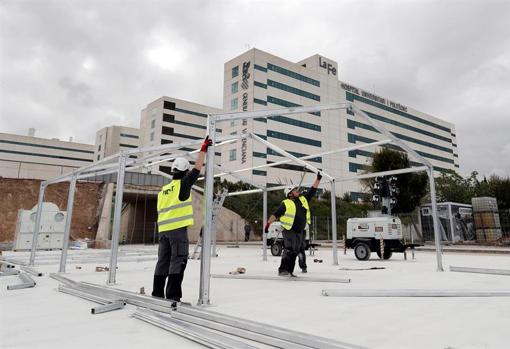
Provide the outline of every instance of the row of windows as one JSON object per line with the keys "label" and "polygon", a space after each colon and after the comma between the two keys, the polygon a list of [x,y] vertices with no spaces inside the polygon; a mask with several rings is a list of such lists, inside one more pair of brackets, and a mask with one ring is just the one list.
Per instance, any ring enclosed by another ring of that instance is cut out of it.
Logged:
{"label": "row of windows", "polygon": [[[453,149],[444,147],[431,143],[427,142],[417,139],[404,135],[393,132],[389,132],[398,138],[407,141],[411,142],[432,148],[453,154]],[[380,133],[380,132],[371,126],[363,123],[358,122],[353,120],[347,119],[347,126],[351,129],[355,129],[356,127],[364,129],[375,132]]]}
{"label": "row of windows", "polygon": [[266,171],[258,170],[252,170],[252,174],[255,175],[263,176],[267,176],[267,172]]}
{"label": "row of windows", "polygon": [[267,89],[267,85],[259,82],[258,81],[254,81],[254,85],[262,88]]}
{"label": "row of windows", "polygon": [[93,162],[92,158],[91,160],[87,159],[70,157],[54,155],[44,154],[33,153],[17,151],[8,150],[0,149],[0,152],[13,154],[24,155],[41,157],[52,158],[80,161],[87,162]]}
{"label": "row of windows", "polygon": [[267,102],[263,100],[255,98],[254,101],[254,103],[263,105],[267,106]]}
{"label": "row of windows", "polygon": [[208,116],[207,114],[193,111],[188,110],[179,108],[175,108],[174,110],[178,112],[184,113],[188,114],[202,117],[207,118]]}
{"label": "row of windows", "polygon": [[139,136],[135,135],[128,134],[122,133],[120,133],[120,136],[123,137],[138,139],[139,139]]}
{"label": "row of windows", "polygon": [[[287,153],[288,152],[294,156],[299,158],[304,157],[309,155],[297,152],[289,151],[287,149]],[[283,157],[283,155],[282,155],[270,148],[267,148],[266,150],[268,155],[280,156]],[[322,163],[322,158],[320,157],[317,157],[309,159],[305,160],[315,162]]]}
{"label": "row of windows", "polygon": [[321,132],[321,126],[314,124],[294,119],[279,115],[275,116],[273,116],[266,118],[255,118],[254,120],[262,122],[267,123],[267,119],[299,127],[309,129],[315,131]]}
{"label": "row of windows", "polygon": [[[409,130],[441,140],[446,142],[451,143],[452,139],[438,135],[434,133],[405,124],[392,119],[388,118],[363,110],[369,117],[379,121],[397,126]],[[347,113],[354,116],[354,113],[347,109]]]}
{"label": "row of windows", "polygon": [[357,100],[359,101],[376,107],[401,116],[433,127],[447,132],[451,134],[451,130],[448,128],[443,126],[418,117],[401,111],[387,106],[385,105],[371,100],[346,91],[346,100],[351,101]]}
{"label": "row of windows", "polygon": [[[353,172],[355,173],[359,170],[368,170],[368,165],[353,163],[349,162],[349,172]],[[442,172],[447,172],[451,170],[446,169],[441,167],[433,166],[433,168],[435,171]],[[414,162],[411,162],[411,166],[422,166],[422,164]]]}
{"label": "row of windows", "polygon": [[271,80],[267,79],[267,85],[278,89],[298,95],[307,98],[317,101],[320,101],[320,96],[311,93],[297,88]]}
{"label": "row of windows", "polygon": [[[270,96],[267,96],[267,102],[270,103],[286,107],[296,107],[303,106],[292,102],[291,102],[278,98]],[[321,115],[320,112],[313,112],[308,114],[319,116]]]}
{"label": "row of windows", "polygon": [[261,70],[259,71],[267,72],[267,68],[263,67],[259,65],[255,64],[254,67],[256,70]]}
{"label": "row of windows", "polygon": [[269,63],[267,65],[267,69],[278,73],[295,79],[315,86],[320,87],[320,81],[313,79],[292,71],[276,65]]}
{"label": "row of windows", "polygon": [[206,129],[206,126],[193,123],[185,122],[186,121],[175,120],[175,116],[173,115],[167,114],[163,114],[163,121],[165,122],[182,125],[197,128],[202,129]]}
{"label": "row of windows", "polygon": [[121,147],[134,148],[138,148],[138,146],[137,145],[133,145],[120,143],[119,146]]}
{"label": "row of windows", "polygon": [[285,133],[269,130],[267,130],[267,136],[270,137],[280,139],[297,143],[310,145],[318,147],[321,147],[321,141],[319,141],[303,137],[293,135]]}
{"label": "row of windows", "polygon": [[267,154],[259,152],[254,152],[252,153],[253,157],[266,158],[267,158]]}
{"label": "row of windows", "polygon": [[[358,141],[365,143],[372,143],[377,141],[375,140],[361,136],[348,133],[348,142],[356,144],[357,140]],[[415,150],[416,152],[424,157],[448,163],[454,164],[454,160],[446,158],[427,153]],[[383,146],[391,149],[402,150],[401,148],[395,145],[391,144],[388,144]]]}
{"label": "row of windows", "polygon": [[62,150],[76,152],[91,154],[94,154],[94,151],[83,150],[79,149],[70,148],[55,146],[46,145],[30,143],[14,141],[6,140],[0,140],[0,143],[2,143],[18,145],[28,146],[41,148],[52,149]]}

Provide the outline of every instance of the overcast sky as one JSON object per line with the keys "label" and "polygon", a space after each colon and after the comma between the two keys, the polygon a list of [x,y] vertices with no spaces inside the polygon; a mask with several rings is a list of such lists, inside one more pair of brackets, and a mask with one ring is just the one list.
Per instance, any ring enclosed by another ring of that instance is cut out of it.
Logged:
{"label": "overcast sky", "polygon": [[298,61],[317,53],[337,61],[341,80],[456,124],[461,174],[475,170],[483,174],[510,175],[510,1],[295,1],[233,1],[77,0],[0,0],[0,132],[26,134],[29,127],[36,127],[36,136],[66,140],[71,136],[78,142],[93,143],[96,130],[109,125],[139,126],[140,110],[153,100],[166,95],[217,107],[222,107],[223,63],[249,49],[255,47],[292,61]]}

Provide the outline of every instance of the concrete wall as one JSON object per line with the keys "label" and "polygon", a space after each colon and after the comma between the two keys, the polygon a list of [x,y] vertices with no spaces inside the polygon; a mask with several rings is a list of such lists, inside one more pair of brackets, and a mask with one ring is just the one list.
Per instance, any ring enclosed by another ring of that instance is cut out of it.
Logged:
{"label": "concrete wall", "polygon": [[[17,215],[19,209],[32,209],[37,203],[40,184],[40,180],[12,179],[0,178],[0,242],[12,242],[15,238],[15,234]],[[72,238],[86,238],[95,239],[98,218],[97,208],[99,204],[102,193],[103,184],[91,183],[78,183],[75,198],[71,234]],[[49,186],[46,190],[45,202],[51,202],[57,205],[60,210],[66,211],[68,190],[68,183],[60,183]]]}

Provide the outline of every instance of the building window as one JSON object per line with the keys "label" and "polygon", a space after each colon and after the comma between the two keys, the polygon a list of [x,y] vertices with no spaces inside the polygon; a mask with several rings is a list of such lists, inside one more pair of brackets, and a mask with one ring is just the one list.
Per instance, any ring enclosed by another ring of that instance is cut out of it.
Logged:
{"label": "building window", "polygon": [[232,84],[231,87],[231,93],[234,94],[232,93],[237,93],[238,91],[238,82],[236,82]]}
{"label": "building window", "polygon": [[151,129],[155,128],[155,120],[154,118],[151,122]]}
{"label": "building window", "polygon": [[163,121],[165,122],[174,123],[175,119],[175,115],[163,114]]}
{"label": "building window", "polygon": [[100,155],[98,155],[97,158],[98,162],[100,159]]}
{"label": "building window", "polygon": [[164,109],[175,110],[175,103],[167,101],[164,101]]}
{"label": "building window", "polygon": [[173,135],[174,133],[174,129],[170,127],[163,126],[162,129],[162,134],[167,135]]}
{"label": "building window", "polygon": [[98,152],[101,151],[101,143],[98,147]]}
{"label": "building window", "polygon": [[150,141],[153,141],[154,139],[154,134],[152,131],[150,134]]}
{"label": "building window", "polygon": [[236,66],[232,68],[232,78],[233,78],[239,75],[239,66]]}
{"label": "building window", "polygon": [[237,110],[238,106],[238,98],[235,98],[231,100],[231,110]]}
{"label": "building window", "polygon": [[130,138],[137,139],[140,137],[136,135],[127,134],[123,133],[120,133],[121,138],[122,137],[125,137]]}
{"label": "building window", "polygon": [[229,161],[235,161],[236,159],[236,157],[237,149],[232,149],[230,150],[229,151]]}
{"label": "building window", "polygon": [[234,131],[229,134],[231,135],[237,135],[237,131]]}

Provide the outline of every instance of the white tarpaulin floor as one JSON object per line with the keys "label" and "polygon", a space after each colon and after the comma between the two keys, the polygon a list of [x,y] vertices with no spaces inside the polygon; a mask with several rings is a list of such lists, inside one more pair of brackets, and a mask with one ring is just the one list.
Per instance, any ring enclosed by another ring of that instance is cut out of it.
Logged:
{"label": "white tarpaulin floor", "polygon": [[[508,348],[508,332],[510,328],[510,297],[472,298],[346,298],[321,296],[321,289],[429,289],[510,290],[510,276],[444,272],[436,273],[436,255],[430,252],[416,252],[416,260],[404,260],[402,254],[395,254],[389,261],[380,261],[374,253],[371,260],[364,262],[356,260],[351,251],[339,253],[339,266],[332,266],[331,250],[325,248],[308,257],[308,277],[335,278],[351,278],[351,284],[252,280],[211,279],[212,310],[223,313],[373,348]],[[45,273],[44,277],[34,278],[38,285],[34,288],[7,291],[5,286],[19,282],[17,276],[0,276],[0,348],[164,348],[200,348],[201,346],[139,320],[130,317],[136,307],[129,305],[122,310],[96,315],[90,315],[90,308],[96,304],[73,296],[57,292],[58,282],[48,277],[48,272],[57,272],[59,251],[37,253],[36,269]],[[118,288],[138,292],[142,286],[150,295],[157,250],[156,246],[123,246],[120,254],[117,276]],[[268,253],[268,262],[261,262],[261,249],[254,246],[242,246],[238,248],[219,247],[219,257],[213,259],[211,272],[225,274],[239,267],[245,267],[248,275],[275,275],[280,259]],[[451,265],[469,267],[510,269],[510,255],[466,254],[452,253],[443,255],[445,270]],[[108,266],[108,259],[104,258],[99,262],[69,262],[66,277],[105,285],[107,272],[95,272],[95,266]],[[190,259],[183,284],[183,300],[196,303],[198,296],[200,261]],[[106,250],[85,250],[69,252],[70,260],[106,256]],[[4,257],[28,261],[28,252],[4,252]],[[369,268],[374,266],[387,268],[382,270],[339,270],[343,268]],[[324,263],[314,263],[313,258],[322,259]]]}

